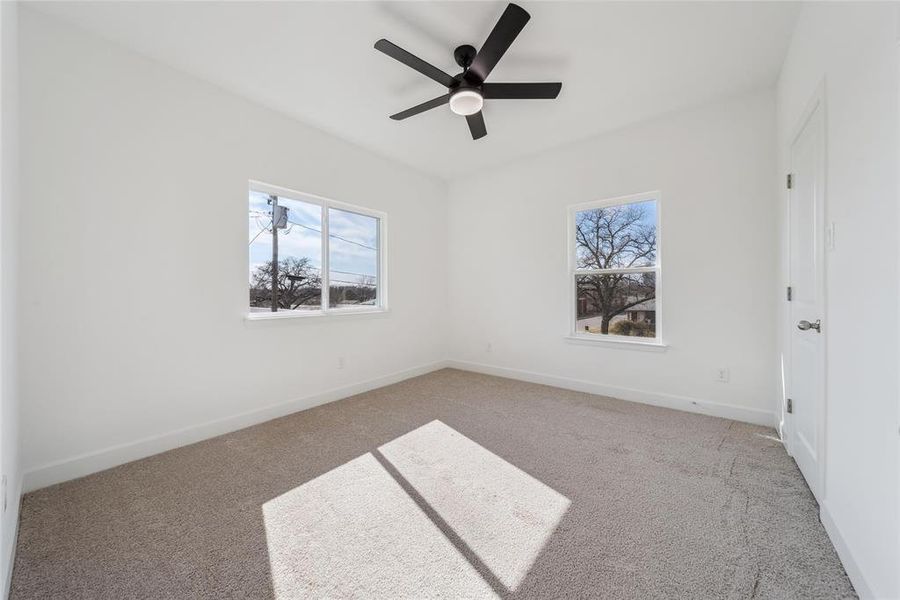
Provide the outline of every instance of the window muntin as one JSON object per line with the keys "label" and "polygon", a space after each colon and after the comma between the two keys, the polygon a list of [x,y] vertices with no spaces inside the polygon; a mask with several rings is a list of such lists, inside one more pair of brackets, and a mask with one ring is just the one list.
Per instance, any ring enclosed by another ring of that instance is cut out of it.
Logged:
{"label": "window muntin", "polygon": [[[249,192],[249,302],[251,315],[263,316],[274,313],[285,315],[384,309],[383,276],[383,232],[385,217],[380,213],[258,183],[252,181]],[[273,269],[274,258],[277,254],[277,269]],[[272,231],[277,231],[277,245]],[[273,274],[277,283],[273,287]]]}
{"label": "window muntin", "polygon": [[573,331],[575,335],[588,338],[656,342],[660,341],[659,292],[660,268],[658,246],[658,201],[656,193],[594,203],[573,207],[570,216],[572,266],[570,284],[574,290]]}

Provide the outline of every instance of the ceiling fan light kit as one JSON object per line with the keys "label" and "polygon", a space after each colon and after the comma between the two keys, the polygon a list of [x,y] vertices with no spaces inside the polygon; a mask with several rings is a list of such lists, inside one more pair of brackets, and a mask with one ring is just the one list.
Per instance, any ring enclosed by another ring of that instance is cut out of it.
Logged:
{"label": "ceiling fan light kit", "polygon": [[531,17],[525,10],[514,4],[509,4],[479,51],[470,45],[461,45],[454,50],[454,60],[464,70],[455,76],[450,75],[385,39],[381,39],[374,44],[376,49],[401,62],[446,87],[448,91],[443,95],[391,116],[392,120],[402,120],[447,103],[454,114],[465,116],[473,139],[484,137],[487,133],[481,110],[486,99],[556,99],[561,89],[562,83],[486,83],[485,80]]}
{"label": "ceiling fan light kit", "polygon": [[451,111],[458,115],[467,116],[477,113],[482,109],[483,103],[483,96],[477,89],[459,89],[452,93],[449,100],[449,104]]}

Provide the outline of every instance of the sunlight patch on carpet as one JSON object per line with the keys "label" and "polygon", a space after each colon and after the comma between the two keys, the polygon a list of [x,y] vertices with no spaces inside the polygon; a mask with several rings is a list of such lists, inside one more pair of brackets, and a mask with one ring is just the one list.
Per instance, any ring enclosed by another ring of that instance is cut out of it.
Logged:
{"label": "sunlight patch on carpet", "polygon": [[435,420],[380,447],[380,452],[415,489],[491,571],[508,590],[513,591],[519,585],[569,506],[570,500],[526,473],[440,421]]}
{"label": "sunlight patch on carpet", "polygon": [[262,507],[273,589],[278,600],[303,597],[356,598],[495,598],[520,584],[570,504],[567,498],[438,420],[431,422],[344,464],[265,503]]}
{"label": "sunlight patch on carpet", "polygon": [[366,454],[265,503],[262,508],[265,525],[273,589],[278,600],[315,597],[320,598],[496,598],[493,590],[376,460],[371,454]]}

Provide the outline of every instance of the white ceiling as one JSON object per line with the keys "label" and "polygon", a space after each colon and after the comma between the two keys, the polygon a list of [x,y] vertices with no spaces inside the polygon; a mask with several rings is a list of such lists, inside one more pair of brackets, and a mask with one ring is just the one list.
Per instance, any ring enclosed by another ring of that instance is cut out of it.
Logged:
{"label": "white ceiling", "polygon": [[464,119],[441,107],[399,123],[387,116],[446,92],[440,85],[373,49],[374,42],[383,36],[453,75],[459,71],[452,59],[452,48],[465,42],[479,47],[503,10],[506,2],[67,2],[33,3],[29,6],[61,18],[267,106],[435,176],[448,178],[494,166],[529,154],[669,112],[775,84],[799,8],[795,3],[755,2],[682,3],[520,2],[532,15],[530,22],[490,76],[489,81],[563,81],[562,93],[556,101],[487,101],[484,111],[489,136],[473,142]]}

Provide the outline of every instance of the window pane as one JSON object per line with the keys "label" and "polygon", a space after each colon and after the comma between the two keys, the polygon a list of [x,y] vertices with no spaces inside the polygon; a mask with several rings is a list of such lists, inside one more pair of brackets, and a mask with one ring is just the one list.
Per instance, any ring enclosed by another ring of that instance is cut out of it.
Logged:
{"label": "window pane", "polygon": [[[322,210],[319,205],[252,191],[249,197],[249,239],[250,261],[249,283],[251,312],[262,312],[275,310],[318,310],[321,306],[321,277],[322,247],[321,238]],[[287,212],[277,225],[277,261],[273,255],[273,208],[276,204]],[[273,299],[273,274],[277,283]]]}
{"label": "window pane", "polygon": [[654,266],[656,261],[656,200],[604,207],[577,212],[575,216],[576,268],[583,269],[605,269]]}
{"label": "window pane", "polygon": [[331,308],[351,308],[377,305],[378,247],[379,241],[378,237],[379,225],[377,218],[329,207],[329,269],[330,273],[329,304]]}
{"label": "window pane", "polygon": [[577,333],[606,334],[639,337],[656,337],[656,273],[630,273],[626,274],[580,275],[575,277],[576,293],[576,329]]}

